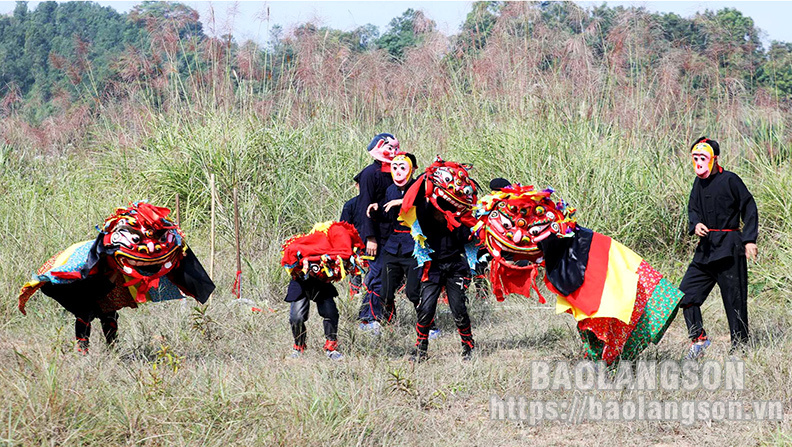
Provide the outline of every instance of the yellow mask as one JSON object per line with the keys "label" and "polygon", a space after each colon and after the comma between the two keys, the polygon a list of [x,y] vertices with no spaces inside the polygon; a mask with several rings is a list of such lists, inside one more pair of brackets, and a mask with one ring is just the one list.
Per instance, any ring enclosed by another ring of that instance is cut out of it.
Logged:
{"label": "yellow mask", "polygon": [[708,178],[712,172],[714,166],[717,158],[714,154],[713,148],[708,144],[704,142],[697,143],[691,151],[695,172],[698,177],[704,179]]}

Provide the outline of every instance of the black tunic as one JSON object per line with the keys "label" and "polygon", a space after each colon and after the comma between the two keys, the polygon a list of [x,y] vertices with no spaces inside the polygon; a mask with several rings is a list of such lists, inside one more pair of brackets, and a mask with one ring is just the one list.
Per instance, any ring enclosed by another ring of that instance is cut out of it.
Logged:
{"label": "black tunic", "polygon": [[[739,176],[729,171],[724,170],[720,172],[714,172],[706,179],[695,178],[688,203],[689,225],[689,234],[693,235],[697,224],[702,223],[710,229],[710,234],[700,239],[692,261],[704,264],[735,255],[744,255],[744,244],[756,241],[758,232],[758,211],[753,197]],[[739,231],[741,218],[743,223],[742,231]],[[731,231],[712,231],[714,230],[733,230]]]}
{"label": "black tunic", "polygon": [[357,209],[358,195],[350,199],[344,204],[340,218],[340,222],[346,222],[354,226],[360,236],[360,224],[359,217],[357,213]]}
{"label": "black tunic", "polygon": [[384,199],[387,188],[394,183],[389,172],[382,172],[382,163],[378,161],[374,162],[362,170],[359,175],[360,179],[360,190],[357,202],[357,212],[360,236],[365,244],[367,237],[374,237],[379,243],[387,233],[389,225],[387,222],[375,222],[370,218],[366,214],[368,206],[373,203],[378,203]]}
{"label": "black tunic", "polygon": [[445,261],[459,256],[465,254],[465,246],[470,240],[471,233],[470,229],[463,224],[452,230],[449,230],[445,219],[433,205],[427,202],[420,194],[415,203],[416,209],[416,216],[419,222],[421,229],[426,237],[426,244],[434,251],[428,256],[434,261]]}
{"label": "black tunic", "polygon": [[410,233],[410,229],[399,222],[398,218],[400,207],[392,207],[388,213],[384,212],[384,208],[385,204],[393,200],[403,199],[405,193],[414,182],[414,179],[406,184],[404,188],[400,188],[395,184],[391,185],[386,191],[386,196],[379,206],[379,214],[384,222],[387,222],[389,226],[387,236],[382,238],[387,240],[383,249],[392,255],[401,256],[408,255],[413,251],[415,242]]}

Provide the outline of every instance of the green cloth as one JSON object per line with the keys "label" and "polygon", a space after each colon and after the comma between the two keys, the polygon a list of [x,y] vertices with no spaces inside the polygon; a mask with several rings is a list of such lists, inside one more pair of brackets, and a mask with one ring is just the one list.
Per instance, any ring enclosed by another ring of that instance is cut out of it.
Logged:
{"label": "green cloth", "polygon": [[[626,360],[633,360],[651,343],[658,344],[676,315],[679,302],[684,294],[663,277],[653,291],[645,307],[644,312],[626,342],[620,358]],[[591,331],[581,331],[580,334],[583,342],[585,355],[595,361],[601,360],[604,344]]]}

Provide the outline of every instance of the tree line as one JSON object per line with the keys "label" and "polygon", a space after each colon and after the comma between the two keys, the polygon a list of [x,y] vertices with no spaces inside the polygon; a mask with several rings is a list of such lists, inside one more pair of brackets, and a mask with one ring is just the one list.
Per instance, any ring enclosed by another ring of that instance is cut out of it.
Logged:
{"label": "tree line", "polygon": [[[196,86],[204,82],[206,73],[229,77],[237,88],[244,83],[262,91],[277,84],[277,79],[295,69],[301,41],[321,36],[324,44],[354,54],[384,52],[393,64],[404,64],[407,51],[424,45],[429,37],[437,34],[436,23],[420,11],[409,9],[391,20],[384,33],[370,23],[348,32],[305,22],[288,31],[277,25],[272,28],[270,44],[264,48],[250,41],[239,44],[231,35],[207,36],[197,11],[181,3],[144,1],[125,14],[92,2],[41,2],[33,11],[22,0],[8,16],[0,16],[0,114],[22,112],[29,121],[36,122],[53,113],[59,102],[106,100],[116,97],[131,85],[146,90],[153,104],[158,102],[157,82],[174,82]],[[523,13],[516,14],[508,2],[486,1],[474,3],[457,35],[447,37],[444,63],[451,71],[470,68],[469,62],[485,54],[495,35],[542,42],[548,29],[553,29],[553,40],[564,36],[581,37],[592,56],[601,61],[617,56],[627,41],[643,36],[645,55],[630,57],[624,65],[628,75],[659,69],[663,54],[675,49],[682,50],[696,59],[682,69],[690,71],[691,88],[707,89],[708,78],[695,76],[696,62],[715,66],[721,79],[735,80],[749,94],[763,89],[785,102],[792,100],[792,44],[774,41],[765,49],[754,21],[734,8],[709,11],[687,18],[671,13],[652,13],[642,8],[603,5],[586,10],[571,2],[535,2],[521,6]],[[543,54],[542,70],[557,70],[564,64],[563,55]]]}

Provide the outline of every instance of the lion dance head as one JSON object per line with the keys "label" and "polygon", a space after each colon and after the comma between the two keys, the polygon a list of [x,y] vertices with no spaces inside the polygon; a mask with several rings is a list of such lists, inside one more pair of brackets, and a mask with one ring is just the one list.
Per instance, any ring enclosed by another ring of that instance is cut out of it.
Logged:
{"label": "lion dance head", "polygon": [[543,254],[538,244],[549,237],[573,237],[576,226],[574,215],[576,210],[562,201],[552,201],[552,189],[537,190],[534,186],[515,184],[493,192],[480,200],[476,208],[476,217],[478,221],[473,230],[493,258],[490,275],[496,297],[502,301],[504,289],[499,286],[507,271],[517,269],[530,270],[531,280],[529,284],[538,292],[535,284],[536,268],[543,264]]}
{"label": "lion dance head", "polygon": [[424,174],[425,196],[438,210],[444,214],[449,225],[456,227],[461,222],[469,226],[475,225],[475,219],[472,212],[477,200],[477,185],[468,173],[473,165],[443,160],[439,155],[434,162],[426,169]]}

